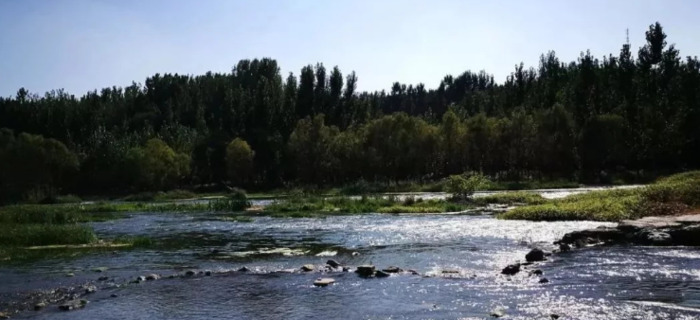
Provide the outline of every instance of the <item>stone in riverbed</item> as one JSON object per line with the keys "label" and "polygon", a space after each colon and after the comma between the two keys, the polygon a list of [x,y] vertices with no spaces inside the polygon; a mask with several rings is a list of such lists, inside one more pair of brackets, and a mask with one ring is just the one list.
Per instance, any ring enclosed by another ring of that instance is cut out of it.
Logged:
{"label": "stone in riverbed", "polygon": [[97,288],[94,286],[90,285],[85,287],[85,293],[88,294],[93,293],[97,291]]}
{"label": "stone in riverbed", "polygon": [[35,312],[36,311],[44,309],[47,305],[45,302],[41,302],[37,303],[34,307]]}
{"label": "stone in riverbed", "polygon": [[10,315],[6,313],[2,312],[0,312],[0,319],[10,319]]}
{"label": "stone in riverbed", "polygon": [[513,265],[509,265],[504,268],[501,273],[505,275],[514,275],[520,272],[520,264],[511,264]]}
{"label": "stone in riverbed", "polygon": [[384,272],[389,273],[399,273],[403,271],[401,268],[394,266],[390,266],[381,270]]}
{"label": "stone in riverbed", "polygon": [[362,266],[358,266],[355,272],[359,275],[363,277],[369,277],[375,274],[375,266],[371,265],[360,265]]}
{"label": "stone in riverbed", "polygon": [[506,314],[505,310],[502,308],[497,308],[493,310],[492,310],[490,314],[491,317],[500,318],[500,317],[504,317]]}
{"label": "stone in riverbed", "polygon": [[109,280],[109,277],[105,276],[101,276],[103,277],[99,277],[98,280],[99,281],[105,281]]}
{"label": "stone in riverbed", "polygon": [[663,246],[672,244],[672,240],[671,235],[666,232],[658,231],[650,231],[644,235],[646,242],[647,242],[652,245]]}
{"label": "stone in riverbed", "polygon": [[161,278],[160,275],[156,274],[150,274],[145,277],[145,280],[150,281],[152,281],[157,280]]}
{"label": "stone in riverbed", "polygon": [[306,264],[301,267],[301,270],[305,272],[309,272],[314,271],[315,267],[314,265],[310,264]]}
{"label": "stone in riverbed", "polygon": [[242,267],[237,270],[239,272],[249,272],[250,270],[250,269],[246,267]]}
{"label": "stone in riverbed", "polygon": [[555,320],[560,318],[560,316],[556,314],[550,314],[550,319],[551,319]]}
{"label": "stone in riverbed", "polygon": [[86,300],[72,300],[64,303],[58,306],[59,310],[64,311],[69,311],[86,307],[84,306],[89,302]]}
{"label": "stone in riverbed", "polygon": [[99,268],[94,268],[93,271],[96,272],[100,273],[104,272],[109,269],[106,267],[97,267]]}
{"label": "stone in riverbed", "polygon": [[548,283],[549,283],[549,280],[547,278],[543,278],[539,280],[539,283],[543,284]]}
{"label": "stone in riverbed", "polygon": [[534,262],[543,261],[545,260],[545,256],[544,252],[540,249],[539,248],[535,248],[530,251],[530,252],[526,254],[526,260],[529,262]]}
{"label": "stone in riverbed", "polygon": [[196,273],[196,272],[192,270],[189,270],[185,272],[186,277],[187,276],[191,276],[190,277],[195,275]]}
{"label": "stone in riverbed", "polygon": [[320,278],[316,280],[315,280],[313,284],[318,287],[324,287],[334,283],[336,281],[332,278]]}
{"label": "stone in riverbed", "polygon": [[559,249],[561,253],[570,251],[571,249],[570,245],[565,243],[563,243],[559,245]]}
{"label": "stone in riverbed", "polygon": [[382,278],[389,277],[390,275],[390,274],[386,272],[381,270],[377,270],[374,275],[378,278]]}
{"label": "stone in riverbed", "polygon": [[333,268],[337,268],[341,266],[342,265],[338,262],[332,259],[331,259],[326,262],[327,265]]}

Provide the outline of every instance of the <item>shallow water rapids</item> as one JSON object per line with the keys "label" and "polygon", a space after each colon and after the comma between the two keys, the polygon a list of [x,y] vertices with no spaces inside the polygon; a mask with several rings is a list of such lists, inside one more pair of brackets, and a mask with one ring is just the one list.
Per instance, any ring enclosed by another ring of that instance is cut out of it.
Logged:
{"label": "shallow water rapids", "polygon": [[[367,215],[304,219],[254,218],[253,222],[226,221],[207,214],[134,213],[129,218],[92,224],[100,237],[113,238],[125,235],[146,235],[155,239],[154,247],[115,252],[109,251],[0,266],[0,303],[16,299],[21,293],[93,282],[99,291],[85,297],[91,301],[85,309],[63,313],[52,306],[40,311],[25,311],[12,318],[54,319],[485,319],[497,307],[505,311],[504,319],[549,319],[554,313],[564,319],[697,319],[700,315],[700,251],[695,248],[608,247],[584,249],[557,255],[534,267],[544,272],[540,278],[523,272],[511,277],[501,275],[500,270],[508,264],[521,260],[531,247],[553,248],[551,243],[567,232],[604,225],[596,222],[534,222],[497,220],[490,216],[450,215]],[[392,265],[418,271],[421,275],[393,275],[387,278],[362,279],[353,273],[284,273],[279,270],[296,269],[305,264],[323,265],[330,258],[351,266],[370,263],[380,268]],[[212,276],[179,277],[116,287],[151,272],[163,275],[182,273],[186,270],[212,270]],[[335,278],[335,284],[320,289],[311,283],[321,276]],[[251,272],[232,272],[245,265]],[[93,272],[97,267],[107,267],[103,273]],[[98,277],[109,277],[108,281],[97,282]],[[539,284],[544,276],[550,283]]]}

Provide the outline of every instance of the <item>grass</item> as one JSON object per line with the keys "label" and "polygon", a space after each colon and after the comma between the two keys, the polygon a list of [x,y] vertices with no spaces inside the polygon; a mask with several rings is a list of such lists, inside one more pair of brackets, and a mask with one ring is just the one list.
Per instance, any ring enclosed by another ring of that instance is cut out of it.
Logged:
{"label": "grass", "polygon": [[348,197],[325,197],[296,195],[274,203],[264,209],[264,213],[276,217],[306,217],[371,213],[432,213],[455,212],[463,211],[472,206],[468,204],[461,204],[443,200],[424,200],[409,197],[402,201],[399,200],[395,197],[383,197],[383,196],[352,198]]}
{"label": "grass", "polygon": [[543,204],[547,200],[540,195],[536,193],[524,191],[515,191],[513,192],[505,192],[487,196],[474,198],[473,197],[471,201],[478,205],[497,204],[506,204],[510,205],[519,204]]}
{"label": "grass", "polygon": [[635,219],[647,216],[676,215],[690,210],[700,206],[700,171],[692,171],[659,179],[654,183],[645,187],[634,189],[624,189],[597,191],[570,196],[562,199],[546,201],[542,204],[519,207],[498,216],[504,219],[519,219],[545,221],[574,220],[618,221],[626,219]]}
{"label": "grass", "polygon": [[91,228],[83,225],[73,224],[59,225],[37,224],[22,224],[20,225],[4,225],[0,226],[0,245],[9,246],[42,246],[60,244],[72,245],[79,244],[88,244],[97,241],[97,239]]}

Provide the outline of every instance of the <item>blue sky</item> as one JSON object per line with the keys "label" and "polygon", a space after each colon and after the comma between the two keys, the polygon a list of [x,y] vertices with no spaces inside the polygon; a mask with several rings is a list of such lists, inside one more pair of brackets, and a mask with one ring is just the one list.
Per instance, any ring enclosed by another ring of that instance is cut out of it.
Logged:
{"label": "blue sky", "polygon": [[527,66],[536,66],[540,54],[554,49],[563,61],[574,61],[583,50],[589,49],[598,57],[610,53],[617,54],[625,39],[625,29],[629,28],[631,41],[634,51],[644,43],[644,31],[657,20],[665,27],[669,43],[675,43],[683,56],[700,56],[699,20],[700,1],[597,0],[593,1],[538,1],[381,0],[293,1],[271,0],[21,0],[0,0],[0,96],[12,96],[21,86],[38,93],[60,88],[79,96],[92,89],[115,85],[124,86],[134,81],[143,83],[146,77],[158,73],[202,74],[207,71],[227,72],[242,58],[271,57],[277,59],[284,74],[291,72],[298,74],[302,66],[322,62],[329,68],[337,64],[345,74],[353,70],[359,75],[359,90],[378,90],[390,88],[392,82],[423,83],[433,89],[446,74],[458,74],[467,70],[486,70],[502,82],[521,60]]}

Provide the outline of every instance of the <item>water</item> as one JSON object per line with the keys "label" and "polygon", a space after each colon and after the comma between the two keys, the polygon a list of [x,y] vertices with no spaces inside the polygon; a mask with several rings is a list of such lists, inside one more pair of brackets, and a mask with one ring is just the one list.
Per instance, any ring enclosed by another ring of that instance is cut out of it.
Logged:
{"label": "water", "polygon": [[[538,267],[551,282],[538,284],[539,277],[523,272],[510,278],[499,274],[506,265],[522,259],[532,246],[551,248],[551,243],[567,232],[609,224],[593,222],[547,222],[501,221],[488,216],[450,215],[372,215],[331,217],[319,219],[279,219],[260,217],[249,223],[226,221],[207,214],[139,214],[126,219],[95,223],[94,228],[101,237],[112,238],[124,235],[149,235],[157,240],[153,248],[114,252],[109,251],[70,258],[57,258],[19,265],[6,265],[0,268],[0,305],[28,292],[85,283],[106,275],[114,280],[98,283],[98,292],[87,297],[91,302],[85,309],[64,313],[50,307],[42,311],[27,311],[13,317],[21,319],[397,319],[485,319],[495,308],[504,308],[507,319],[549,319],[552,313],[565,319],[697,319],[700,315],[700,252],[695,248],[610,247],[579,250],[554,256]],[[397,275],[380,279],[363,279],[352,273],[285,273],[280,270],[296,269],[305,264],[323,265],[329,258],[354,266],[370,262],[382,268],[392,265],[421,272],[421,276]],[[190,269],[214,271],[213,276],[167,279],[115,288],[111,283],[124,283],[147,273],[176,274]],[[312,282],[321,276],[336,278],[336,284],[323,288],[312,287]],[[231,271],[244,266],[252,269],[249,273]],[[92,269],[107,266],[107,271],[97,274]],[[76,277],[66,278],[66,272],[74,272]],[[443,269],[458,273],[442,274]]]}

